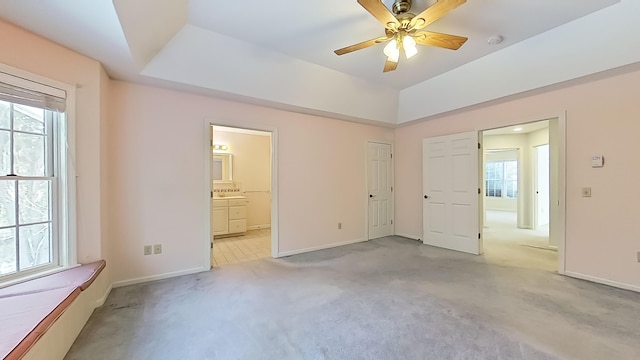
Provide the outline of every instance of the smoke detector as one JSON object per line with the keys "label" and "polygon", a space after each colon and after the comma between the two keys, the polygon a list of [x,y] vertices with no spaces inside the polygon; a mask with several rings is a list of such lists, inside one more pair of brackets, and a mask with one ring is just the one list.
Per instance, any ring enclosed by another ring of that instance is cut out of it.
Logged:
{"label": "smoke detector", "polygon": [[502,36],[496,35],[489,37],[487,41],[489,45],[495,45],[500,44],[503,40]]}

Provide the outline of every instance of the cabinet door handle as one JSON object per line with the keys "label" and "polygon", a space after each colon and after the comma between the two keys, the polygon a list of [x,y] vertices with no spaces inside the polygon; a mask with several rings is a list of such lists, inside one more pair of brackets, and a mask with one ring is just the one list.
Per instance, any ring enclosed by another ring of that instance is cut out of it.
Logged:
{"label": "cabinet door handle", "polygon": [[430,197],[428,195],[424,195],[424,199],[428,199]]}

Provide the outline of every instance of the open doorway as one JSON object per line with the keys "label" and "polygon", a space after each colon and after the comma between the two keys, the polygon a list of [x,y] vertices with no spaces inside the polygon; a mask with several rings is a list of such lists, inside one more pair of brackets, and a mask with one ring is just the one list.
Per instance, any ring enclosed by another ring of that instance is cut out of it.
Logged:
{"label": "open doorway", "polygon": [[552,119],[483,131],[482,137],[483,147],[483,205],[483,247],[485,259],[490,262],[513,266],[527,267],[552,271],[558,271],[558,257],[557,248],[550,240],[549,232],[550,216],[550,180],[552,151],[558,151],[550,146],[550,123],[558,120]]}
{"label": "open doorway", "polygon": [[273,183],[272,164],[273,134],[269,131],[254,130],[224,126],[210,125],[210,168],[211,258],[211,267],[219,267],[235,263],[264,258],[272,256],[276,239],[272,235],[272,193]]}

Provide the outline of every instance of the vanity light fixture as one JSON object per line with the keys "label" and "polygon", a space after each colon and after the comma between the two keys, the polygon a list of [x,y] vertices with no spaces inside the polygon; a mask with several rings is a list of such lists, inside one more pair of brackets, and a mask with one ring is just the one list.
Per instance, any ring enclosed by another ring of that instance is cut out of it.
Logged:
{"label": "vanity light fixture", "polygon": [[213,144],[212,147],[214,151],[224,151],[228,150],[228,146],[223,144]]}

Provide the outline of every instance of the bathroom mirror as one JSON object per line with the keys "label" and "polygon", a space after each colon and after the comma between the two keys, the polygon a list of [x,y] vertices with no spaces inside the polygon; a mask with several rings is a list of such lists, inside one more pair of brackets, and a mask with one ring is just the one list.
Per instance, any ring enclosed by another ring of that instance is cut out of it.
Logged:
{"label": "bathroom mirror", "polygon": [[228,182],[233,180],[232,172],[232,154],[226,153],[214,153],[212,156],[211,177],[214,182]]}

